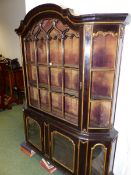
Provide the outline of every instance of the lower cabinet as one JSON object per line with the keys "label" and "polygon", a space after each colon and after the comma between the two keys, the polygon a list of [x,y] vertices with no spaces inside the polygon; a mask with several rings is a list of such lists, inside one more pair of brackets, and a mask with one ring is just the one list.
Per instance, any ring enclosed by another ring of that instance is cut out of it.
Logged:
{"label": "lower cabinet", "polygon": [[40,118],[27,112],[26,111],[24,116],[25,126],[25,130],[26,140],[28,144],[32,146],[37,150],[44,156],[53,162],[58,166],[70,174],[75,175],[113,175],[113,168],[115,151],[117,140],[117,131],[113,130],[110,134],[98,134],[92,133],[88,134],[86,133],[82,133],[79,131],[75,130],[71,132],[69,127],[65,127],[55,126],[54,123]]}

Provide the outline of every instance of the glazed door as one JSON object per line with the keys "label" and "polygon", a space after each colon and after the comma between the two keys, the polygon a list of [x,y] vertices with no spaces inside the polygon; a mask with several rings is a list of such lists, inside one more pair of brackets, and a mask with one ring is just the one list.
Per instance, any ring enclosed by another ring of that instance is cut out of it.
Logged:
{"label": "glazed door", "polygon": [[33,107],[50,114],[54,116],[70,123],[77,126],[79,125],[80,103],[79,98],[80,100],[81,92],[80,86],[81,78],[80,71],[81,69],[80,64],[81,60],[80,45],[80,31],[79,26],[76,30],[71,28],[67,25],[63,24],[60,20],[56,19],[52,19],[48,18],[40,21],[32,27],[32,29],[26,35],[24,39],[25,55],[25,59],[27,79],[27,84],[28,98],[29,106]]}

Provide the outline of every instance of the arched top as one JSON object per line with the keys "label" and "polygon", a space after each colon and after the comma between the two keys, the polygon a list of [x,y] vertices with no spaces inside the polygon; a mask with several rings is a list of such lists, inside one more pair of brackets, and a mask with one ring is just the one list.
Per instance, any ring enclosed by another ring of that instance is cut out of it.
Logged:
{"label": "arched top", "polygon": [[104,144],[98,143],[96,144],[92,147],[92,151],[93,150],[97,147],[102,147],[103,149],[107,149]]}
{"label": "arched top", "polygon": [[129,22],[129,17],[130,17],[127,13],[115,14],[92,14],[76,16],[72,14],[73,10],[69,9],[70,8],[64,9],[57,5],[53,4],[44,4],[39,6],[38,6],[33,9],[30,11],[28,13],[25,17],[24,20],[21,21],[19,28],[15,30],[18,35],[24,35],[30,26],[32,26],[34,23],[39,21],[40,20],[48,17],[52,18],[57,18],[61,20],[62,20],[62,22],[69,25],[73,27],[76,27],[85,23],[95,22],[97,23],[106,22],[121,23],[125,23]]}

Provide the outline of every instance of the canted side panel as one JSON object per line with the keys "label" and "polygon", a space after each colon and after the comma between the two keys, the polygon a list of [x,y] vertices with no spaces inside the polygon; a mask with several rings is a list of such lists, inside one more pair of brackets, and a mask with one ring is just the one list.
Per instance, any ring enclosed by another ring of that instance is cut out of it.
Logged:
{"label": "canted side panel", "polygon": [[24,43],[25,59],[27,79],[27,85],[29,104],[30,106],[49,113],[68,122],[77,126],[79,125],[78,120],[79,122],[80,104],[79,105],[80,89],[80,59],[81,61],[80,54],[80,31],[79,27],[75,30],[64,24],[59,20],[55,18],[48,18],[44,19],[33,25],[32,29],[28,32],[24,38]]}
{"label": "canted side panel", "polygon": [[88,157],[88,170],[87,174],[92,175],[106,175],[108,174],[107,167],[109,166],[109,162],[108,157],[109,159],[110,145],[112,143],[108,143],[106,140],[105,142],[89,141]]}
{"label": "canted side panel", "polygon": [[116,78],[116,73],[118,60],[117,56],[118,58],[119,40],[120,36],[119,35],[119,25],[106,24],[103,24],[99,25],[94,25],[93,27],[92,48],[90,64],[91,69],[90,70],[90,94],[89,101],[88,122],[88,129],[110,129],[112,126],[112,109],[114,93],[114,89],[117,84],[115,84]]}
{"label": "canted side panel", "polygon": [[115,115],[117,100],[117,96],[119,84],[120,71],[121,65],[121,59],[122,53],[123,43],[125,30],[125,26],[124,25],[120,25],[119,28],[119,39],[118,46],[117,61],[116,70],[115,77],[115,81],[114,90],[113,97],[112,110],[112,114],[111,123],[112,127],[114,125]]}
{"label": "canted side panel", "polygon": [[110,159],[109,168],[108,172],[109,174],[113,172],[114,163],[115,155],[116,148],[117,142],[117,137],[111,144],[110,155]]}

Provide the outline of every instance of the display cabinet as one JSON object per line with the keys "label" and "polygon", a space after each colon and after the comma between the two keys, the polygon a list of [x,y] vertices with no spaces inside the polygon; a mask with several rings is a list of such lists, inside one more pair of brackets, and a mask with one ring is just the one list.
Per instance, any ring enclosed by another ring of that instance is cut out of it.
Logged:
{"label": "display cabinet", "polygon": [[48,159],[49,159],[69,174],[80,175],[104,175],[113,174],[113,168],[118,132],[113,128],[114,122],[117,97],[118,85],[120,68],[121,56],[125,25],[129,22],[129,14],[95,14],[76,16],[72,14],[72,10],[68,9],[63,9],[55,4],[44,4],[35,8],[28,13],[20,25],[16,32],[20,37],[23,56],[23,67],[25,84],[26,102],[24,110],[25,136],[27,143]]}

